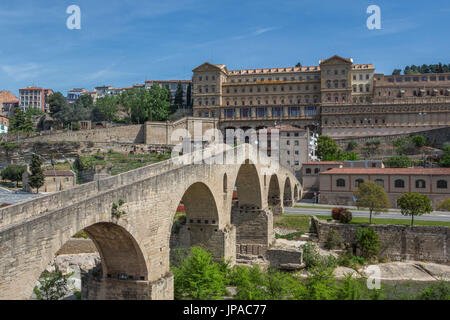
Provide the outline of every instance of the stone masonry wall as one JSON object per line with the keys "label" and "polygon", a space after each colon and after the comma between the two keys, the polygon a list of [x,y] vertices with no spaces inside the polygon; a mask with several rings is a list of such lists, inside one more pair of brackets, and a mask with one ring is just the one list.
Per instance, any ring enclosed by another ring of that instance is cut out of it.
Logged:
{"label": "stone masonry wall", "polygon": [[[373,225],[369,227],[374,228],[379,237],[381,245],[380,256],[394,260],[413,260],[426,261],[445,264],[450,264],[450,227],[428,226],[415,226],[413,227],[401,225]],[[313,222],[317,231],[319,242],[324,245],[327,239],[328,233],[333,229],[339,232],[341,238],[344,243],[355,243],[357,240],[357,229],[360,227],[366,227],[370,225],[343,224],[321,221],[314,217]]]}

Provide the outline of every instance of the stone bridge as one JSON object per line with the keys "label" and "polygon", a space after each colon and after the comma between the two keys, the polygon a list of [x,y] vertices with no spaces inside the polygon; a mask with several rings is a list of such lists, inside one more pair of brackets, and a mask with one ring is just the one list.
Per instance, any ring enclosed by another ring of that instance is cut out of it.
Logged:
{"label": "stone bridge", "polygon": [[[190,245],[201,245],[207,248],[215,257],[236,260],[236,252],[259,255],[263,255],[274,239],[273,228],[273,213],[280,214],[284,205],[291,206],[293,201],[300,198],[303,191],[301,185],[289,170],[275,165],[271,159],[264,155],[255,156],[255,151],[251,145],[244,144],[234,148],[216,146],[88,184],[1,209],[0,216],[0,299],[29,299],[40,275],[51,262],[58,250],[77,232],[84,230],[96,245],[102,260],[102,273],[83,287],[83,297],[87,299],[173,299],[173,276],[170,271],[170,240],[175,213],[180,202],[184,202],[186,213],[186,225],[190,233]],[[197,164],[183,164],[200,156],[205,160]],[[213,163],[220,156],[227,160],[227,164]],[[233,190],[237,190],[238,200],[233,204]]]}

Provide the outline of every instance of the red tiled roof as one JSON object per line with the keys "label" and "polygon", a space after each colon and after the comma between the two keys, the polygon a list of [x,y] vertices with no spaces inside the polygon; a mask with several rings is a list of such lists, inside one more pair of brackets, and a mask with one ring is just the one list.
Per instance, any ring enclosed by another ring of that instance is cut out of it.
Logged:
{"label": "red tiled roof", "polygon": [[344,174],[367,175],[450,175],[450,168],[335,168],[320,174]]}
{"label": "red tiled roof", "polygon": [[[61,171],[57,170],[56,172],[56,176],[74,176],[74,173],[71,171]],[[48,177],[55,176],[55,171],[51,170],[48,170],[43,172],[44,176]]]}

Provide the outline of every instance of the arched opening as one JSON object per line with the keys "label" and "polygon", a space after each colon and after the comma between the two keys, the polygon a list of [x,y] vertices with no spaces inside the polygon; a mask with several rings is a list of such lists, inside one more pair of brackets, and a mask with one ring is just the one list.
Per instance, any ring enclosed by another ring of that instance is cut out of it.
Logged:
{"label": "arched opening", "polygon": [[277,176],[276,175],[272,175],[269,183],[268,196],[268,204],[274,215],[281,215],[283,212],[283,208],[281,204],[281,195],[280,188]]}
{"label": "arched opening", "polygon": [[237,200],[232,207],[231,216],[231,223],[236,227],[236,258],[238,262],[248,259],[250,257],[263,257],[270,244],[273,240],[273,216],[271,211],[266,209],[262,208],[262,199],[260,182],[258,173],[256,167],[247,160],[245,164],[242,164],[238,172],[235,184],[235,188],[237,195]]}
{"label": "arched opening", "polygon": [[297,201],[300,199],[298,191],[299,191],[298,185],[295,185],[294,190],[294,200]]}
{"label": "arched opening", "polygon": [[[140,299],[144,296],[148,296],[149,287],[137,284],[138,282],[148,280],[148,274],[147,265],[143,254],[138,244],[132,235],[124,228],[116,224],[108,222],[102,222],[90,226],[77,233],[62,246],[53,259],[41,275],[36,283],[31,299],[60,299],[107,300]],[[66,284],[56,291],[55,279]]]}
{"label": "arched opening", "polygon": [[227,174],[224,174],[223,181],[223,192],[226,193],[227,193],[228,189],[228,181]]}
{"label": "arched opening", "polygon": [[292,207],[293,203],[292,198],[292,194],[291,183],[289,178],[286,178],[284,186],[283,201],[284,206],[291,207]]}
{"label": "arched opening", "polygon": [[172,226],[170,240],[170,261],[171,265],[178,265],[185,256],[189,248],[193,246],[199,246],[207,250],[216,258],[220,258],[224,257],[223,247],[222,243],[223,239],[223,234],[219,229],[219,218],[216,203],[213,195],[209,187],[203,183],[198,182],[191,185],[185,192],[177,209]]}

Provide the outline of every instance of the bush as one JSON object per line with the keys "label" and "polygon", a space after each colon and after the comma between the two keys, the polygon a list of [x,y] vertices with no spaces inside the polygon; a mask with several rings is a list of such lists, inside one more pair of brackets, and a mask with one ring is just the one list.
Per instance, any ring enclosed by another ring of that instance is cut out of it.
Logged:
{"label": "bush", "polygon": [[365,265],[366,261],[363,257],[359,257],[352,254],[348,252],[343,252],[345,253],[340,254],[337,260],[338,265],[341,266],[351,268],[357,270],[360,265]]}
{"label": "bush", "polygon": [[337,249],[341,248],[342,244],[342,240],[340,235],[339,232],[334,229],[331,229],[328,234],[325,246],[328,250]]}
{"label": "bush", "polygon": [[205,300],[213,299],[214,300],[219,299],[227,293],[226,288],[226,279],[225,275],[222,271],[221,265],[213,261],[210,253],[199,247],[192,247],[189,255],[182,263],[180,267],[173,267],[174,278],[175,298],[180,299]]}
{"label": "bush", "polygon": [[340,212],[339,222],[340,221],[342,223],[347,224],[351,222],[352,220],[352,213],[348,210],[345,209]]}
{"label": "bush", "polygon": [[421,292],[417,297],[417,299],[422,300],[450,300],[450,283],[443,281],[439,281],[441,282],[435,283],[433,284]]}
{"label": "bush", "polygon": [[378,234],[371,228],[366,227],[362,227],[357,229],[357,246],[359,249],[362,257],[369,259],[376,257],[380,249],[380,246]]}
{"label": "bush", "polygon": [[331,213],[333,220],[336,220],[341,222],[342,223],[347,223],[351,222],[352,218],[352,215],[350,211],[344,208],[333,208]]}
{"label": "bush", "polygon": [[353,140],[349,142],[347,146],[347,150],[350,151],[354,150],[357,146],[357,142]]}
{"label": "bush", "polygon": [[420,135],[416,135],[411,138],[412,141],[416,147],[420,148],[424,146],[425,146],[426,142],[426,138],[424,136]]}
{"label": "bush", "polygon": [[333,220],[339,220],[340,218],[340,212],[341,212],[340,208],[333,208],[331,213]]}
{"label": "bush", "polygon": [[438,210],[446,211],[450,211],[450,198],[447,199],[440,203],[437,207]]}
{"label": "bush", "polygon": [[310,269],[317,268],[333,268],[337,266],[337,259],[330,255],[326,256],[321,256],[317,247],[314,243],[309,241],[302,246],[303,254],[303,260],[306,267]]}
{"label": "bush", "polygon": [[390,158],[385,161],[384,162],[387,168],[407,168],[411,167],[412,163],[411,159],[407,156],[406,155],[403,155],[399,156],[394,156]]}

